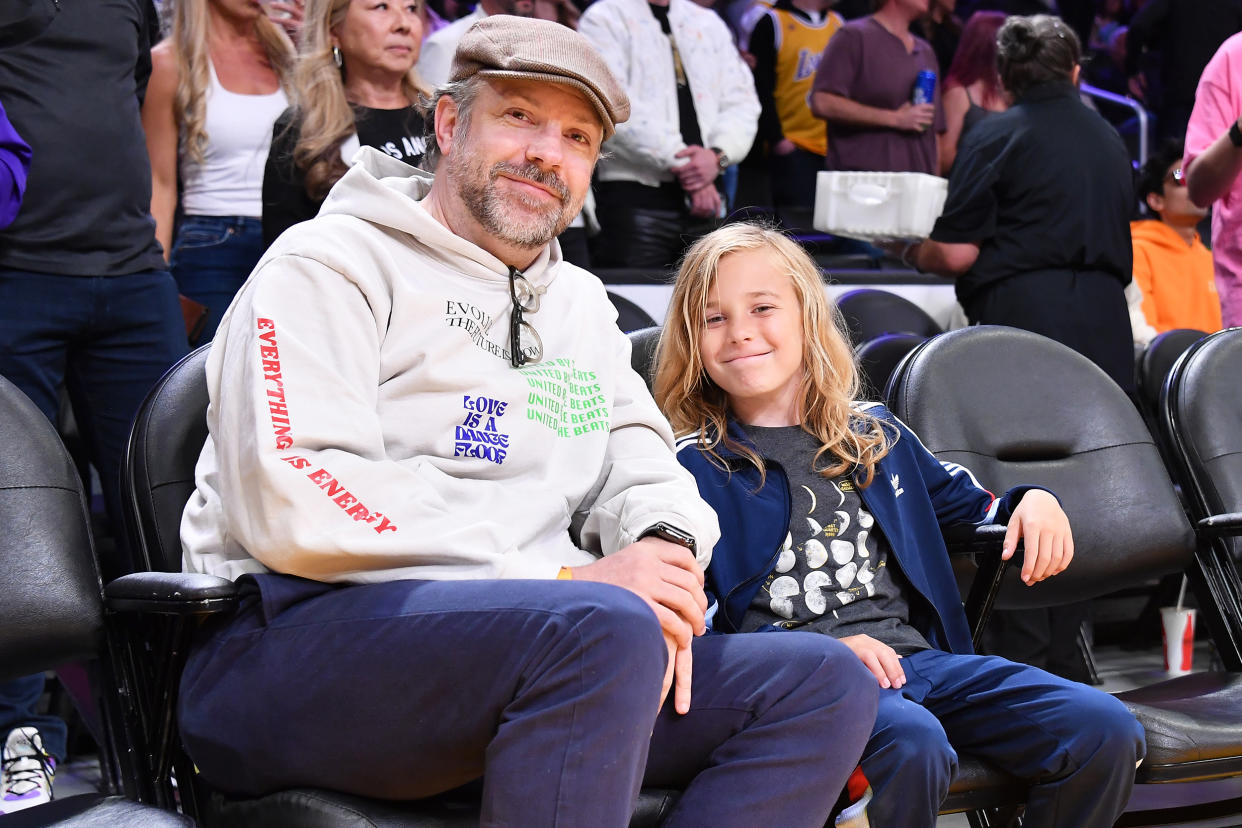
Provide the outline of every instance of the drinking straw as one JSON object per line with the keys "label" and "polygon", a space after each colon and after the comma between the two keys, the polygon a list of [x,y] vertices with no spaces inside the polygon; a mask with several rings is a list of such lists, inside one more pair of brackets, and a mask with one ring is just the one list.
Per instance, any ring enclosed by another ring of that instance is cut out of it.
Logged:
{"label": "drinking straw", "polygon": [[1182,610],[1187,583],[1187,577],[1184,573],[1182,578],[1176,607],[1178,611]]}

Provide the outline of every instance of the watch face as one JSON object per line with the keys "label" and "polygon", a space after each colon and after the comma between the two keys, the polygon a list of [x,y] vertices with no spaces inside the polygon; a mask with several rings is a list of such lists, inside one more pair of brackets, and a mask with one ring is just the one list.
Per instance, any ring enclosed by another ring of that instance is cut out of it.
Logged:
{"label": "watch face", "polygon": [[692,551],[695,547],[695,541],[693,537],[681,530],[664,523],[658,523],[650,528],[644,535],[653,535],[669,542],[684,546]]}

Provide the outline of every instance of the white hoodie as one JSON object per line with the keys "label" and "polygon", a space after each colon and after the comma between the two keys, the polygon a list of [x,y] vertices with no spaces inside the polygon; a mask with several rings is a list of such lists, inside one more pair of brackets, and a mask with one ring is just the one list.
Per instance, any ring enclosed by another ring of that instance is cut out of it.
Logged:
{"label": "white hoodie", "polygon": [[207,362],[209,436],[196,469],[197,488],[182,517],[184,569],[226,576],[270,570],[322,581],[364,583],[399,579],[553,578],[562,565],[580,565],[623,548],[658,521],[666,521],[695,535],[704,567],[720,531],[714,514],[674,455],[671,430],[629,362],[630,344],[598,279],[561,259],[554,242],[523,273],[533,286],[546,288],[538,312],[524,314],[543,339],[544,359],[516,370],[508,359],[510,300],[507,268],[499,259],[448,231],[418,203],[430,188],[431,177],[366,147],[312,221],[290,228],[266,253],[222,319]]}

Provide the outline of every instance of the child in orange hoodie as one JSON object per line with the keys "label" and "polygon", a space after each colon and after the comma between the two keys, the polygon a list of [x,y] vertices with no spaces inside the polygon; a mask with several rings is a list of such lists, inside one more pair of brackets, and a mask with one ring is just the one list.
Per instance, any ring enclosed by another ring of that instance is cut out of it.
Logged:
{"label": "child in orange hoodie", "polygon": [[[1131,227],[1134,255],[1133,274],[1135,283],[1142,293],[1141,312],[1147,324],[1158,333],[1177,328],[1196,328],[1210,333],[1221,329],[1221,309],[1215,285],[1211,252],[1201,242],[1195,227],[1207,212],[1190,202],[1181,165],[1182,149],[1180,144],[1170,143],[1148,160],[1140,171],[1137,194],[1155,218],[1132,222]],[[1136,324],[1136,342],[1150,337],[1140,337]]]}

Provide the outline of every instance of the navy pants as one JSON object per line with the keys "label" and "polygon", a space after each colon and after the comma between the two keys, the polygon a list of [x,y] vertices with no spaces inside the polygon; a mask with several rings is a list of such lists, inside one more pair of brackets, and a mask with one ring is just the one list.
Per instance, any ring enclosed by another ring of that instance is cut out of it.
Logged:
{"label": "navy pants", "polygon": [[1130,798],[1136,763],[1145,753],[1144,730],[1120,701],[1105,693],[1035,668],[994,656],[958,655],[927,649],[901,659],[907,682],[902,688],[881,690],[876,725],[861,764],[875,795],[868,809],[871,825],[889,828],[933,826],[957,766],[957,750],[987,759],[1019,777],[1037,781],[1030,792],[1023,824],[1025,828],[1092,828],[1112,825]]}
{"label": "navy pants", "polygon": [[657,704],[667,652],[655,615],[639,597],[620,588],[595,583],[556,581],[404,581],[338,588],[280,574],[242,577],[243,598],[234,616],[204,628],[182,677],[179,716],[185,747],[207,781],[230,794],[255,795],[296,786],[319,786],[373,797],[407,799],[429,796],[483,777],[482,825],[625,826],[640,785],[684,787],[685,792],[665,826],[823,826],[871,731],[877,695],[876,681],[840,642],[812,634],[701,637],[694,642],[692,711],[683,716]]}
{"label": "navy pants", "polygon": [[[92,461],[99,473],[108,512],[114,526],[120,527],[119,467],[133,417],[152,385],[186,351],[184,328],[173,281],[165,270],[117,276],[70,276],[0,269],[0,373],[24,392],[54,424],[58,419],[60,387],[66,384]],[[66,734],[64,721],[35,712],[44,684],[42,674],[0,683],[0,740],[15,726],[37,726],[45,748],[57,758],[64,759]],[[131,564],[126,559],[106,568],[105,577],[115,576]],[[124,543],[119,544],[118,554],[125,558]]]}
{"label": "navy pants", "polygon": [[260,219],[240,216],[185,216],[179,225],[170,256],[170,269],[180,292],[209,308],[206,321],[197,345],[210,341],[234,296],[247,279],[265,250]]}

